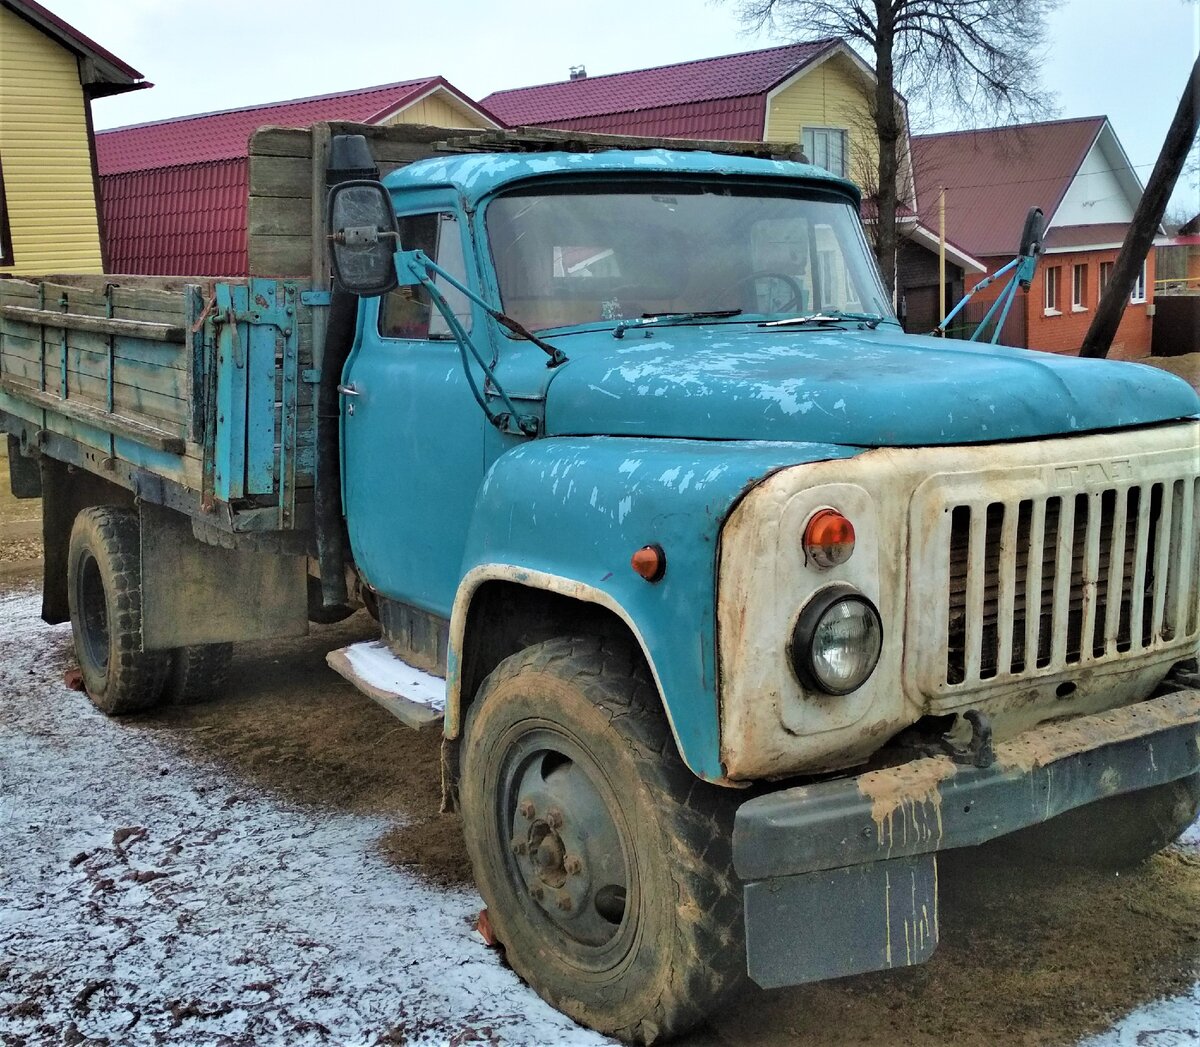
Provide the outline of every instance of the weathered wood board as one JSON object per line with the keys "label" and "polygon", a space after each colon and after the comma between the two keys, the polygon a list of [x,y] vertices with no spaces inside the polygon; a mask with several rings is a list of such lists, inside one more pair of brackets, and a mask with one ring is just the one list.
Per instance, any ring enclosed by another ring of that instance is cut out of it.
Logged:
{"label": "weathered wood board", "polygon": [[711,141],[591,134],[525,127],[511,130],[458,130],[417,125],[382,126],[332,122],[305,129],[263,128],[253,135],[250,145],[250,176],[248,256],[251,275],[309,277],[316,288],[328,286],[320,216],[323,205],[325,161],[330,137],[341,134],[361,134],[367,138],[382,174],[428,157],[474,152],[595,151],[618,149],[650,149],[697,150],[774,159],[800,159],[800,148],[776,143]]}

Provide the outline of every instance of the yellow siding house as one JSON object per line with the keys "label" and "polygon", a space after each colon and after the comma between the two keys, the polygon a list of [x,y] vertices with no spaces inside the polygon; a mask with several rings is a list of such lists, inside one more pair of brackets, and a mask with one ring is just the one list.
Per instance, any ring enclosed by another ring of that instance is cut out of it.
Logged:
{"label": "yellow siding house", "polygon": [[98,97],[149,86],[137,72],[40,5],[28,0],[0,0],[0,274],[99,273],[104,271],[90,105]]}

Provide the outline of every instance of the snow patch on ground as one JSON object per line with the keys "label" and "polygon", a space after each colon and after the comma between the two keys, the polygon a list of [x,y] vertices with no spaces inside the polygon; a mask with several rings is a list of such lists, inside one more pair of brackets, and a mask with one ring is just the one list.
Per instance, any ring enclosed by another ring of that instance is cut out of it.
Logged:
{"label": "snow patch on ground", "polygon": [[1111,1029],[1099,1035],[1082,1041],[1079,1047],[1181,1047],[1200,1043],[1200,985],[1196,985],[1187,995],[1158,1001],[1137,1009],[1122,1019]]}
{"label": "snow patch on ground", "polygon": [[375,857],[375,842],[391,825],[380,819],[320,814],[283,803],[195,763],[150,727],[108,721],[60,680],[70,661],[70,628],[40,623],[36,594],[0,595],[0,1039],[8,1044],[105,1038],[112,1044],[272,1045],[371,1044],[395,1029],[398,1042],[419,1045],[462,1043],[598,1045],[611,1042],[580,1028],[531,993],[472,930],[480,902],[473,892],[435,889]]}

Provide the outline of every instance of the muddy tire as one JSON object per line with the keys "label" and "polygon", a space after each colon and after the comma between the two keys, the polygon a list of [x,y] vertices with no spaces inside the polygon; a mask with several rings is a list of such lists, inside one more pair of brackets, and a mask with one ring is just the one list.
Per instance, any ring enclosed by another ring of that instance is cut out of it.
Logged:
{"label": "muddy tire", "polygon": [[467,714],[461,756],[461,800],[467,848],[492,927],[512,967],[548,1002],[583,1024],[633,1043],[647,1044],[678,1034],[700,1021],[743,981],[745,968],[741,892],[732,870],[731,835],[737,795],[699,781],[681,762],[642,658],[622,641],[560,638],[537,644],[507,659],[487,678]]}
{"label": "muddy tire", "polygon": [[1106,870],[1121,870],[1135,866],[1175,841],[1200,816],[1200,773],[1159,786],[1105,799],[1059,816],[1043,824],[1014,834],[1012,840],[1017,849],[1061,864]]}
{"label": "muddy tire", "polygon": [[148,709],[160,701],[170,664],[168,652],[149,652],[142,650],[139,518],[133,510],[114,507],[95,507],[82,510],[75,519],[70,539],[68,557],[68,597],[75,648],[87,693],[95,705],[109,715],[124,715]]}
{"label": "muddy tire", "polygon": [[217,643],[178,648],[171,652],[171,668],[167,680],[164,693],[165,700],[174,704],[193,704],[216,696],[222,688],[228,676],[233,654],[233,643]]}

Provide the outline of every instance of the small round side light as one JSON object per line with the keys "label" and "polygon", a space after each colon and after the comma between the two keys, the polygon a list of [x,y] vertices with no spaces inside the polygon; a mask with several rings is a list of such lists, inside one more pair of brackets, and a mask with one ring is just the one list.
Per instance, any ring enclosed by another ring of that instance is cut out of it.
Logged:
{"label": "small round side light", "polygon": [[811,564],[820,569],[826,569],[843,564],[852,556],[855,546],[855,530],[850,520],[836,510],[828,508],[817,511],[810,519],[805,528],[803,543],[806,556]]}
{"label": "small round side light", "polygon": [[658,544],[649,544],[637,550],[631,557],[631,567],[640,576],[649,582],[658,582],[666,573],[666,559],[664,551]]}

